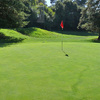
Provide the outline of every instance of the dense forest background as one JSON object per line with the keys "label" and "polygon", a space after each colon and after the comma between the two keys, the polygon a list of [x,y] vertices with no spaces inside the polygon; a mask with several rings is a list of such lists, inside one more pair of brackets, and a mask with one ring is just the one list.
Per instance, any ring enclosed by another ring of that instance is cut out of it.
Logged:
{"label": "dense forest background", "polygon": [[51,4],[51,6],[48,6],[45,0],[0,0],[0,27],[3,28],[9,28],[26,27],[38,27],[43,28],[49,30],[57,30],[61,29],[60,26],[61,21],[63,20],[64,24],[64,30],[80,30],[85,29],[93,31],[96,31],[100,33],[100,1],[98,0],[50,0]]}

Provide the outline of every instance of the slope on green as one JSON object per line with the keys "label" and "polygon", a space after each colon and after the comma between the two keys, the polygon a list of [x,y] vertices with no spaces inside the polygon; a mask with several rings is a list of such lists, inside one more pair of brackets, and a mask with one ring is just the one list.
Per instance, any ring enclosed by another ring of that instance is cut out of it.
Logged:
{"label": "slope on green", "polygon": [[26,35],[39,38],[40,36],[41,38],[46,37],[44,38],[49,37],[47,38],[59,36],[62,34],[59,34],[56,32],[49,31],[42,29],[34,27],[30,27],[32,28],[20,28],[16,29],[17,31],[25,35]]}
{"label": "slope on green", "polygon": [[16,31],[9,29],[0,29],[0,41],[7,42],[14,42],[15,40],[15,42],[23,40],[29,37],[24,35],[23,35],[20,33]]}
{"label": "slope on green", "polygon": [[97,38],[97,34],[82,32],[66,31],[59,31],[57,32],[49,31],[42,29],[34,27],[30,27],[32,28],[20,28],[12,30],[10,29],[0,29],[0,43],[1,41],[6,42],[19,42],[25,40],[26,42],[30,41],[28,42],[34,42],[32,41],[37,42],[57,42],[62,41],[62,38],[64,42],[73,42],[71,41],[76,42],[85,42],[89,41],[87,42],[91,41],[90,42],[95,38]]}
{"label": "slope on green", "polygon": [[[56,31],[58,32],[54,31],[49,31],[42,29],[34,27],[30,27],[32,28],[20,28],[16,29],[17,31],[23,34],[32,37],[30,38],[29,38],[27,42],[29,41],[29,42],[31,41],[34,42],[32,41],[37,42],[57,42],[62,41],[62,38],[64,42],[88,42],[86,41],[91,42],[95,40],[93,39],[98,37],[96,36],[99,34],[90,33],[86,32],[82,32],[68,31]],[[99,41],[94,41],[97,42]]]}

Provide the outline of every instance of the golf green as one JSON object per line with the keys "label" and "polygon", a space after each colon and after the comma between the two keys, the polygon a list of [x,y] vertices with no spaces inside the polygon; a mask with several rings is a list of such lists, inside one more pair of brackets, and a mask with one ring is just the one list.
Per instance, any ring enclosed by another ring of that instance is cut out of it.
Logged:
{"label": "golf green", "polygon": [[61,50],[61,43],[59,42],[35,43],[29,42],[31,43],[22,43],[14,44],[2,47],[0,47],[0,100],[99,100],[100,98],[100,69],[99,71],[100,63],[100,45],[99,43],[79,42],[65,42],[64,45],[64,50],[69,56],[70,57],[65,56],[65,55]]}

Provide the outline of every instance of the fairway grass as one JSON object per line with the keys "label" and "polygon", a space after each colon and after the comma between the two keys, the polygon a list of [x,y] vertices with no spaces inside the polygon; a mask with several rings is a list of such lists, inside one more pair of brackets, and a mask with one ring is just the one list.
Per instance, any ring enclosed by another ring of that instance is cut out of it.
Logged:
{"label": "fairway grass", "polygon": [[64,53],[61,50],[61,44],[58,40],[58,42],[32,42],[32,39],[31,42],[18,43],[16,44],[5,46],[0,47],[0,100],[100,100],[100,69],[100,44],[98,43],[86,42],[71,42],[71,40],[68,42],[64,42],[64,50],[69,56],[70,57],[66,57]]}

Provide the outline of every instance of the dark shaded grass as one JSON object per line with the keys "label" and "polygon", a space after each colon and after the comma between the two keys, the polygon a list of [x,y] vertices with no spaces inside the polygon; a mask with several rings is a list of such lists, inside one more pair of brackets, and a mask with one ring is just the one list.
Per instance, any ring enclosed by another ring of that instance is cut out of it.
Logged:
{"label": "dark shaded grass", "polygon": [[96,43],[100,43],[100,40],[99,40],[96,38],[92,39],[89,41]]}
{"label": "dark shaded grass", "polygon": [[62,34],[71,35],[84,36],[98,36],[98,33],[89,32],[85,31],[54,31],[59,33]]}
{"label": "dark shaded grass", "polygon": [[25,35],[31,35],[29,34],[37,30],[35,27],[31,27],[29,28],[19,28],[13,29],[16,31],[21,33]]}

